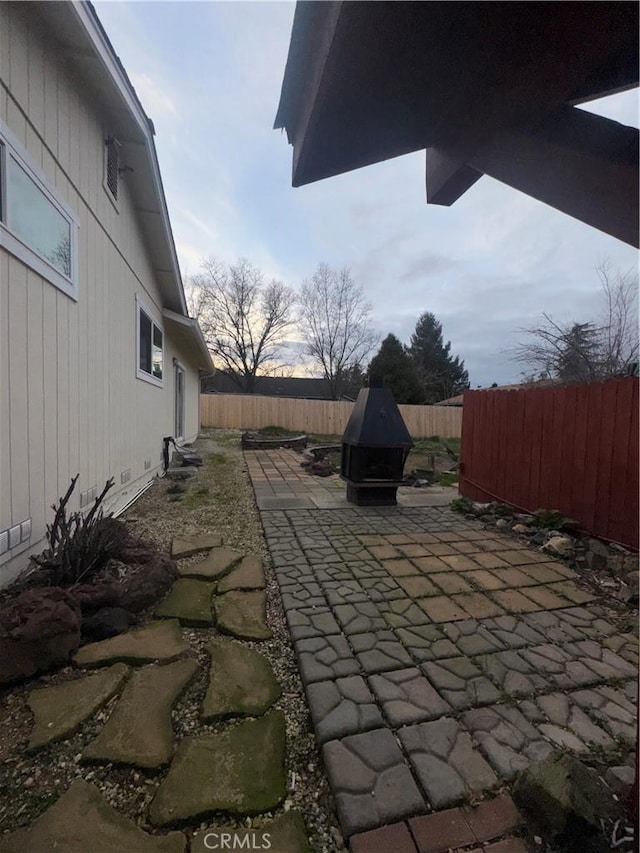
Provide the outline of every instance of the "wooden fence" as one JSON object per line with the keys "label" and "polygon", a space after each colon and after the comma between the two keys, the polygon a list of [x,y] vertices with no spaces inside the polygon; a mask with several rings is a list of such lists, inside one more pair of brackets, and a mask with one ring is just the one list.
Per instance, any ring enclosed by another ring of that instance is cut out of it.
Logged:
{"label": "wooden fence", "polygon": [[[342,435],[354,403],[247,395],[202,394],[200,399],[201,425],[207,427],[246,429],[257,429],[268,426],[277,426],[302,433],[313,433],[325,435]],[[459,438],[461,433],[462,413],[461,408],[451,407],[400,405],[400,409],[410,434],[415,438],[437,435],[446,438]]]}
{"label": "wooden fence", "polygon": [[624,378],[586,385],[512,391],[465,391],[463,410],[460,489],[462,494],[476,500],[500,500],[529,512],[538,508],[555,509],[577,521],[583,530],[633,549],[638,550],[638,440],[638,378]]}

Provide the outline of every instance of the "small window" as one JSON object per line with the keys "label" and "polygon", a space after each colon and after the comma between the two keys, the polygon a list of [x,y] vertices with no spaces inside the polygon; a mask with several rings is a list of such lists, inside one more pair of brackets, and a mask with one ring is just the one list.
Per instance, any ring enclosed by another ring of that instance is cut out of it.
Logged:
{"label": "small window", "polygon": [[150,314],[138,301],[138,367],[137,372],[138,378],[153,382],[155,384],[162,385],[163,375],[163,331],[160,326],[155,323]]}
{"label": "small window", "polygon": [[114,137],[108,137],[106,140],[105,179],[106,187],[116,202],[118,197],[119,161],[119,152],[120,144]]}
{"label": "small window", "polygon": [[0,124],[0,244],[43,277],[72,297],[77,297],[76,241],[77,225],[73,214],[61,201],[53,188],[48,185],[37,168],[30,160],[27,154],[4,125]]}

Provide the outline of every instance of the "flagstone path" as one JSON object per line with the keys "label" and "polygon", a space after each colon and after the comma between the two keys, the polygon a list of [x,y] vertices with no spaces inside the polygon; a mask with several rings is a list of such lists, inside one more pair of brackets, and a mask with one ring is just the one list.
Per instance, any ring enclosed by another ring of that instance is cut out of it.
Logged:
{"label": "flagstone path", "polygon": [[[132,853],[180,853],[216,849],[272,849],[276,853],[310,853],[303,818],[292,811],[244,830],[224,825],[224,815],[242,818],[274,811],[286,798],[285,715],[272,707],[281,696],[281,688],[266,657],[242,643],[241,639],[263,640],[272,636],[266,621],[265,575],[260,558],[221,546],[220,536],[212,536],[174,540],[172,554],[188,557],[204,554],[199,561],[179,565],[181,575],[165,599],[156,606],[157,621],[117,637],[82,647],[74,657],[79,677],[31,690],[26,700],[35,717],[27,750],[32,752],[69,737],[109,702],[107,722],[76,759],[91,764],[119,765],[166,772],[148,808],[148,822],[166,834],[150,835],[107,803],[99,789],[84,779],[76,779],[55,803],[25,828],[0,836],[0,853],[55,850],[61,853],[112,853],[118,849]],[[201,667],[182,636],[181,626],[214,626],[221,632],[204,647],[209,659],[206,693],[199,709],[202,724],[216,722],[216,728],[175,741],[171,715],[174,705]],[[189,836],[171,829],[189,828]]]}
{"label": "flagstone path", "polygon": [[[516,832],[520,819],[507,793],[493,799],[530,762],[541,760],[559,746],[581,755],[635,743],[638,640],[617,628],[617,615],[576,584],[574,572],[565,565],[447,509],[451,495],[423,490],[399,490],[399,507],[359,508],[345,502],[344,485],[336,478],[317,480],[301,470],[296,453],[281,451],[244,451],[316,730],[344,834],[353,853],[425,853],[483,844]],[[512,836],[482,849],[496,853],[525,851],[524,842]]]}

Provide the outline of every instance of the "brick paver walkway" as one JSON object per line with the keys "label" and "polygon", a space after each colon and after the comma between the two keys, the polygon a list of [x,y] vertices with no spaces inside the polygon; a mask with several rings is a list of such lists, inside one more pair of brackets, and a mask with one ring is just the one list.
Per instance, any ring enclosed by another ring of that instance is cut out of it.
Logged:
{"label": "brick paver walkway", "polygon": [[[246,455],[314,723],[344,833],[355,853],[372,850],[417,853],[472,845],[500,853],[503,843],[480,847],[509,830],[475,833],[474,826],[490,819],[453,806],[476,802],[513,780],[520,770],[560,746],[581,754],[635,743],[635,710],[638,639],[618,631],[615,615],[575,584],[570,568],[440,506],[354,507],[343,500],[344,486],[335,478],[320,481],[299,470],[299,457],[288,452],[256,451]],[[324,508],[310,499],[321,490],[332,493],[336,508]],[[451,824],[449,844],[441,826],[434,828],[434,819]],[[515,851],[520,843],[512,839],[504,850]]]}

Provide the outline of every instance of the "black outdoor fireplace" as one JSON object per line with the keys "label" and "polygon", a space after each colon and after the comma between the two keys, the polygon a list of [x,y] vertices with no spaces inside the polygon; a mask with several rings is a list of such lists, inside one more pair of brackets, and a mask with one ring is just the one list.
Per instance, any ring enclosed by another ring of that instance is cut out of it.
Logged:
{"label": "black outdoor fireplace", "polygon": [[397,487],[402,483],[404,464],[413,443],[390,389],[381,387],[372,381],[371,386],[360,391],[342,438],[341,477],[347,484],[347,501],[362,506],[396,506]]}

